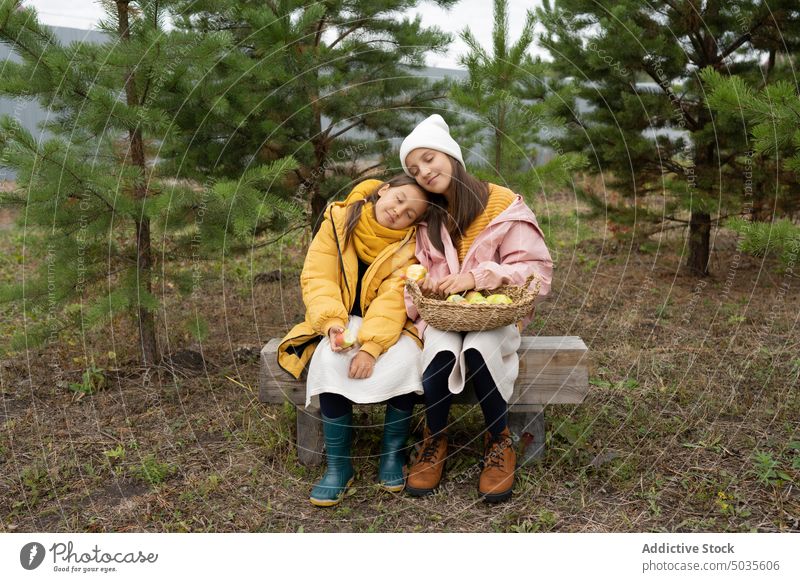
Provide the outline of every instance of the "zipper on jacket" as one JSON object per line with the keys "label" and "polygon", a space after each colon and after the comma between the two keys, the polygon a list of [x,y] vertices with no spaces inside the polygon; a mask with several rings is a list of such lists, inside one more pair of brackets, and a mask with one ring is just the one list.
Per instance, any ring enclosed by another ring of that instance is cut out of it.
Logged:
{"label": "zipper on jacket", "polygon": [[[333,231],[339,259],[341,273],[348,291],[350,292],[349,282],[348,282],[341,249],[338,235],[335,221],[333,217],[332,206],[330,207],[329,213]],[[353,301],[351,303],[347,310],[348,314],[352,311]],[[351,299],[353,294],[351,293]]]}

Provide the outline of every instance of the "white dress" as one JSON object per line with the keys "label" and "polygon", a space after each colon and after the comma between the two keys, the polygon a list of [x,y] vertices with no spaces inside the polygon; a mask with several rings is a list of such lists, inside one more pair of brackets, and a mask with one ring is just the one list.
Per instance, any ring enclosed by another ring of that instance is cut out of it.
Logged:
{"label": "white dress", "polygon": [[[416,342],[408,336],[401,334],[399,340],[376,360],[372,376],[362,379],[352,379],[348,377],[350,362],[358,352],[355,348],[343,353],[332,352],[328,337],[323,338],[317,346],[310,361],[307,377],[306,408],[310,405],[312,397],[327,392],[342,395],[357,404],[378,403],[398,395],[411,393],[424,394],[421,382],[422,370],[422,353]],[[362,317],[351,316],[348,327],[355,335],[362,325]]]}
{"label": "white dress", "polygon": [[472,348],[480,352],[501,395],[506,402],[510,401],[519,370],[519,360],[517,352],[521,342],[520,332],[515,324],[486,331],[466,332],[442,331],[429,325],[425,328],[422,361],[422,370],[426,369],[438,353],[445,351],[451,352],[458,359],[448,379],[448,386],[451,393],[457,394],[462,392],[467,374],[464,352]]}

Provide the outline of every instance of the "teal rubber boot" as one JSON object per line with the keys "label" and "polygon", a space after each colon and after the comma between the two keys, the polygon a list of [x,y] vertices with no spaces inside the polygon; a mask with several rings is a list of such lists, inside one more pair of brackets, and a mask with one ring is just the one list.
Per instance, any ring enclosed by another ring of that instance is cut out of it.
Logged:
{"label": "teal rubber boot", "polygon": [[384,426],[378,474],[378,479],[382,489],[392,492],[402,491],[405,485],[405,476],[403,471],[405,463],[405,452],[411,419],[411,411],[401,411],[387,404]]}
{"label": "teal rubber boot", "polygon": [[322,415],[324,440],[326,449],[327,463],[326,474],[314,485],[309,499],[312,504],[322,507],[328,507],[340,503],[349,487],[353,483],[354,471],[351,457],[352,425],[352,412],[341,417],[335,418],[328,418]]}

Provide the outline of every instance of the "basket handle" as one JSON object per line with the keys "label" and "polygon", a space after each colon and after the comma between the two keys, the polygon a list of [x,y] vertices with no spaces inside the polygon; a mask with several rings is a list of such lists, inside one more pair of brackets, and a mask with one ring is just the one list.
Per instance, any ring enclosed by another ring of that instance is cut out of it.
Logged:
{"label": "basket handle", "polygon": [[405,284],[413,301],[416,303],[422,296],[421,290],[419,288],[417,282],[412,279],[406,279]]}

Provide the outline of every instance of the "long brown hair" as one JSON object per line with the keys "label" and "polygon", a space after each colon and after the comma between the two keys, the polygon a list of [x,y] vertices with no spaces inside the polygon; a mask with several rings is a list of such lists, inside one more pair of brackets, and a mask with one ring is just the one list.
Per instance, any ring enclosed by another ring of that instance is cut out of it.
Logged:
{"label": "long brown hair", "polygon": [[425,219],[433,205],[434,196],[439,206],[444,202],[439,200],[437,196],[433,195],[422,188],[418,185],[415,179],[403,174],[399,174],[390,178],[376,187],[374,191],[368,196],[349,205],[345,227],[345,247],[350,243],[354,231],[361,217],[364,205],[370,202],[374,204],[379,199],[378,191],[387,184],[391,187],[410,185],[420,188],[425,195],[429,202],[425,211],[417,218],[416,222]]}
{"label": "long brown hair", "polygon": [[451,167],[451,175],[450,194],[446,207],[441,211],[432,210],[427,216],[428,237],[435,248],[444,254],[444,247],[441,237],[441,224],[445,225],[453,244],[457,248],[464,233],[470,225],[485,209],[488,202],[489,192],[488,183],[479,180],[467,172],[463,165],[450,155],[445,154],[450,159]]}

